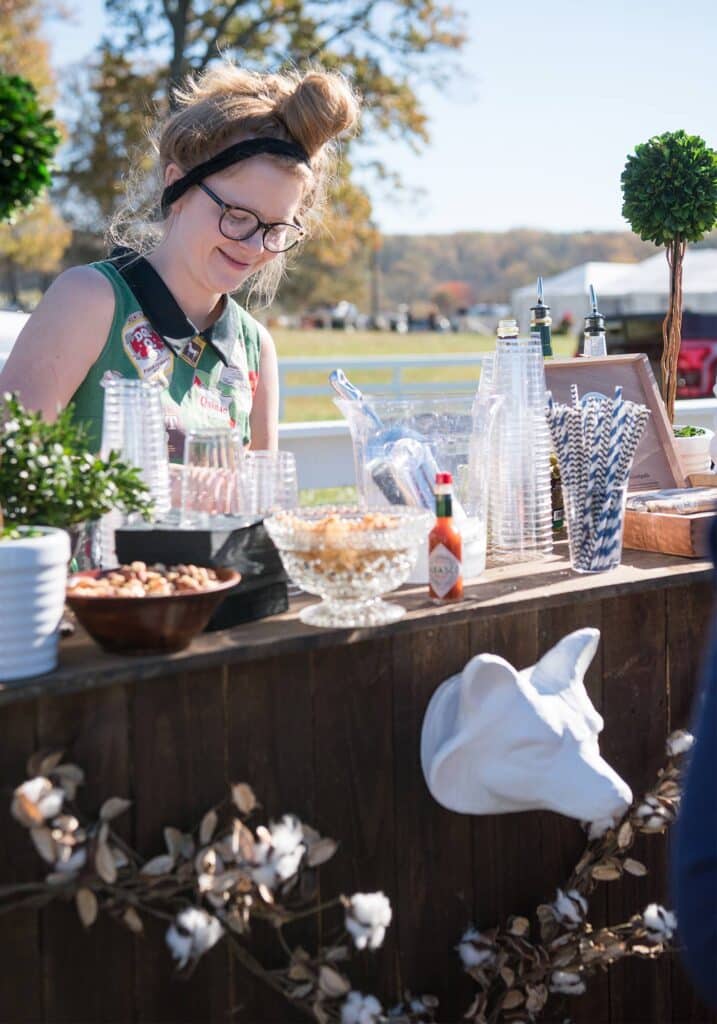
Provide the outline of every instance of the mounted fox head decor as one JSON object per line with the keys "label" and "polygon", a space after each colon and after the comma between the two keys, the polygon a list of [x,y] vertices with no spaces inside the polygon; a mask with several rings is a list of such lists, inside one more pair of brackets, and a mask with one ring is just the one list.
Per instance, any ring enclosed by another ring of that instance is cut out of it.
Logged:
{"label": "mounted fox head decor", "polygon": [[622,815],[633,799],[630,788],[600,755],[598,737],[605,724],[588,697],[583,680],[598,646],[600,630],[584,628],[566,636],[534,665],[518,672],[507,660],[491,654],[480,654],[469,661],[461,673],[446,680],[433,695],[424,718],[421,742],[421,757],[424,776],[432,796],[446,808],[463,813],[494,814],[545,808],[585,822],[606,821]]}

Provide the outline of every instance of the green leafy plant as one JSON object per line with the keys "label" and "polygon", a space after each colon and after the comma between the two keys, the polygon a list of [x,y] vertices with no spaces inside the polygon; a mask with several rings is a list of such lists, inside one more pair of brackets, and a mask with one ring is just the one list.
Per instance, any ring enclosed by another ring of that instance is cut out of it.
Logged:
{"label": "green leafy plant", "polygon": [[43,535],[42,531],[38,529],[29,527],[16,527],[6,527],[0,530],[0,542],[8,540],[19,540],[25,538],[39,537]]}
{"label": "green leafy plant", "polygon": [[701,137],[688,135],[681,130],[659,135],[636,147],[635,153],[628,157],[621,179],[623,196],[622,212],[636,234],[646,241],[665,246],[670,272],[670,297],[668,311],[663,324],[662,391],[669,418],[673,421],[677,382],[677,365],[681,336],[682,310],[682,268],[687,243],[699,241],[717,223],[717,152],[709,148]]}
{"label": "green leafy plant", "polygon": [[691,426],[681,426],[679,427],[674,427],[673,430],[675,437],[691,437],[704,435],[706,432],[703,428]]}
{"label": "green leafy plant", "polygon": [[0,222],[11,219],[14,213],[30,204],[51,182],[51,160],[60,141],[60,134],[52,122],[53,114],[52,110],[43,110],[38,101],[37,94],[31,83],[19,76],[0,74]]}
{"label": "green leafy plant", "polygon": [[0,502],[7,525],[41,525],[65,528],[96,519],[115,508],[120,508],[127,513],[136,512],[148,519],[152,513],[152,500],[137,468],[123,463],[118,452],[111,452],[106,460],[88,452],[87,434],[83,426],[73,422],[71,405],[62,411],[54,423],[45,422],[40,414],[26,410],[15,394],[4,394],[0,409]]}

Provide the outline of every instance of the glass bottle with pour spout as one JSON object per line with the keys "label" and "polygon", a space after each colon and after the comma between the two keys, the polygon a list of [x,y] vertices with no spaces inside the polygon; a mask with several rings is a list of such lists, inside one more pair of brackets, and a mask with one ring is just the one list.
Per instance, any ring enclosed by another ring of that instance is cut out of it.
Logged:
{"label": "glass bottle with pour spout", "polygon": [[553,358],[551,331],[552,321],[550,308],[544,303],[543,286],[543,279],[539,276],[537,280],[537,304],[530,309],[531,318],[530,323],[530,336],[540,342],[544,359]]}
{"label": "glass bottle with pour spout", "polygon": [[584,320],[584,338],[582,356],[587,357],[607,356],[605,326],[605,318],[599,313],[596,292],[594,287],[591,283],[590,289],[591,313]]}

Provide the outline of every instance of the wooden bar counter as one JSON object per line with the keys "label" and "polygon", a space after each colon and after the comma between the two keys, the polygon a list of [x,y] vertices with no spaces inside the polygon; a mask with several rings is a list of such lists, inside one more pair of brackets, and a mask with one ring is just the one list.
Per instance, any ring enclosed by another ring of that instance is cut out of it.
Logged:
{"label": "wooden bar counter", "polygon": [[[606,723],[601,743],[603,754],[639,795],[664,761],[664,739],[671,729],[687,725],[712,598],[709,563],[629,550],[615,572],[581,577],[571,572],[561,553],[541,564],[493,568],[467,589],[464,603],[437,608],[429,604],[425,588],[405,588],[397,596],[409,613],[393,626],[370,630],[317,630],[299,623],[296,605],[284,615],[198,638],[188,651],[162,658],[106,656],[82,634],[62,644],[60,668],[49,676],[0,685],[0,775],[5,819],[0,857],[0,884],[37,878],[38,859],[25,832],[8,814],[11,789],[25,778],[24,761],[37,748],[61,748],[87,772],[82,802],[93,811],[109,795],[128,796],[133,804],[117,829],[146,856],[164,851],[163,826],[194,827],[203,811],[220,800],[232,780],[253,785],[268,819],[290,811],[341,842],[339,853],[321,870],[322,893],[385,890],[395,914],[382,951],[360,957],[351,971],[358,988],[377,991],[388,1007],[406,990],[440,996],[440,1021],[457,1021],[471,1002],[472,983],[462,972],[454,947],[468,923],[487,929],[511,914],[531,914],[568,876],[585,843],[579,824],[546,812],[475,818],[449,813],[433,801],[423,781],[419,758],[420,729],[426,705],[437,686],[479,652],[492,651],[524,668],[573,628],[600,627],[603,636],[586,684]],[[135,938],[109,919],[83,930],[71,905],[57,904],[39,913],[14,911],[4,917],[0,931],[0,1022],[282,1022],[296,1019],[296,1013],[245,975],[221,944],[202,960],[189,982],[176,981],[161,927],[150,924],[146,938]],[[713,1019],[695,1000],[677,964],[666,958],[656,962],[632,960],[591,981],[587,995],[568,1006],[575,1021],[622,1024],[701,1023]],[[641,837],[634,855],[649,866],[649,875],[600,885],[591,904],[592,923],[621,922],[653,900],[667,903],[665,838]]]}

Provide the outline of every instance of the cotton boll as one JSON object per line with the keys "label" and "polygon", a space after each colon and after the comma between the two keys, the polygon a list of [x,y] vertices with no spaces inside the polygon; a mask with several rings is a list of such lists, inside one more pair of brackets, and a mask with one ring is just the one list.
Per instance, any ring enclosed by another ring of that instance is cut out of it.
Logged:
{"label": "cotton boll", "polygon": [[382,1013],[382,1007],[378,1000],[372,995],[364,996],[361,992],[351,991],[347,997],[341,1009],[341,1024],[376,1024]]}
{"label": "cotton boll", "polygon": [[385,936],[386,927],[390,924],[392,913],[390,902],[382,892],[375,893],[357,893],[352,896],[346,914],[346,927],[353,937],[355,945],[359,949],[369,948],[373,950],[381,945]]}
{"label": "cotton boll", "polygon": [[217,943],[224,933],[224,929],[219,921],[200,908],[188,907],[179,913],[167,931],[165,938],[174,959],[179,961],[178,966],[181,970],[191,959],[197,960]]}
{"label": "cotton boll", "polygon": [[455,947],[459,953],[463,966],[467,969],[492,963],[495,957],[495,948],[476,928],[469,928],[464,933],[459,944]]}
{"label": "cotton boll", "polygon": [[655,903],[651,903],[645,910],[643,914],[643,922],[647,936],[652,942],[661,943],[669,941],[675,933],[677,926],[677,920],[674,913]]}
{"label": "cotton boll", "polygon": [[578,927],[585,919],[588,907],[587,900],[574,888],[566,892],[558,888],[556,898],[552,905],[553,912],[556,920],[570,928]]}
{"label": "cotton boll", "polygon": [[679,756],[688,752],[692,747],[695,741],[693,735],[685,730],[677,730],[668,737],[666,747],[668,756],[673,757]]}
{"label": "cotton boll", "polygon": [[580,974],[576,972],[560,971],[553,971],[550,982],[550,992],[566,995],[582,995],[586,990],[586,986]]}

